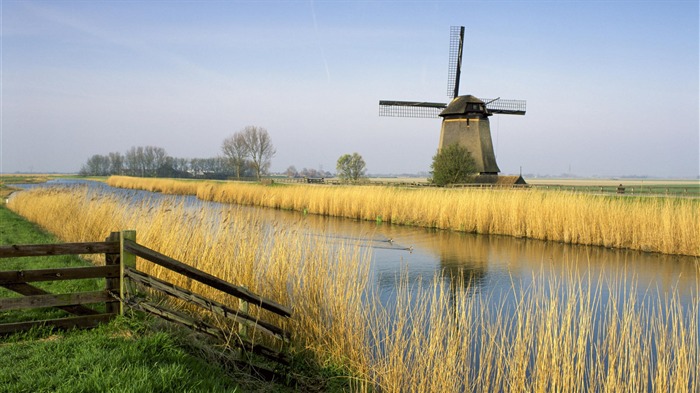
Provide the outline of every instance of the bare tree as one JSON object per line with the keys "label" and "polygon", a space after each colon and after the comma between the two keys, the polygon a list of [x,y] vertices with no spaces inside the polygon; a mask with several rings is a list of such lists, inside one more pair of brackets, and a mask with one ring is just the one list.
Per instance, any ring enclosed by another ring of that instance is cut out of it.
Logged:
{"label": "bare tree", "polygon": [[95,154],[88,159],[85,165],[84,164],[79,173],[83,176],[107,176],[109,173],[110,164],[109,157],[103,155]]}
{"label": "bare tree", "polygon": [[238,179],[242,171],[248,166],[255,172],[257,179],[261,178],[263,174],[267,173],[272,159],[276,152],[269,135],[265,128],[254,126],[246,126],[245,128],[223,141],[222,149],[230,164],[234,167]]}
{"label": "bare tree", "polygon": [[133,146],[125,153],[125,162],[128,169],[128,174],[132,176],[144,176],[145,169],[143,166],[142,158],[143,156],[143,147],[137,147]]}
{"label": "bare tree", "polygon": [[298,176],[299,174],[295,166],[294,165],[290,165],[285,172],[286,175],[290,178],[294,178]]}
{"label": "bare tree", "polygon": [[140,146],[136,147],[131,147],[123,157],[123,162],[127,169],[127,174],[134,176],[139,176],[143,177],[150,176],[156,176],[159,168],[166,164],[167,153],[163,148],[151,146]]}
{"label": "bare tree", "polygon": [[156,176],[158,169],[165,165],[166,161],[167,154],[165,149],[159,147],[151,146],[147,146],[143,148],[144,172],[146,176]]}
{"label": "bare tree", "polygon": [[121,153],[117,152],[111,152],[108,154],[109,160],[109,164],[110,168],[109,173],[112,175],[119,175],[123,174],[124,166],[124,157]]}
{"label": "bare tree", "polygon": [[265,128],[254,126],[246,126],[241,133],[244,139],[251,165],[255,172],[258,179],[261,179],[261,176],[267,172],[271,163],[271,159],[275,155],[276,151],[272,143],[271,138]]}
{"label": "bare tree", "polygon": [[237,179],[240,179],[241,172],[245,165],[245,161],[249,154],[249,150],[242,132],[238,132],[224,140],[222,144],[222,151],[228,162],[228,165],[234,170]]}

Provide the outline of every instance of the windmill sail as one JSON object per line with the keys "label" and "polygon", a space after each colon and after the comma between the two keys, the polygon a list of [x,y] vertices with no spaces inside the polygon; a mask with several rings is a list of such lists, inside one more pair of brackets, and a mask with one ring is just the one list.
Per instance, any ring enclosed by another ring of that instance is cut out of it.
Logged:
{"label": "windmill sail", "polygon": [[390,101],[384,100],[379,102],[379,116],[398,117],[423,118],[437,118],[438,116],[447,105],[444,103],[419,102],[403,101]]}
{"label": "windmill sail", "polygon": [[464,32],[465,30],[464,26],[452,26],[450,32],[450,47],[448,67],[448,77],[447,96],[453,99],[459,96],[459,87],[461,72]]}
{"label": "windmill sail", "polygon": [[526,100],[499,99],[501,98],[492,99],[484,98],[479,98],[486,103],[486,107],[491,113],[498,114],[524,115],[526,111]]}
{"label": "windmill sail", "polygon": [[443,103],[407,101],[391,101],[385,100],[379,101],[379,116],[422,118],[443,118],[440,136],[439,149],[443,149],[455,143],[467,149],[475,160],[475,170],[484,175],[497,175],[500,171],[496,161],[490,129],[489,117],[494,114],[524,115],[526,111],[526,104],[525,100],[485,99],[480,99],[472,95],[459,96],[459,90],[465,30],[463,26],[452,26],[450,33],[450,54],[448,66],[448,75],[447,94],[451,101],[447,104]]}
{"label": "windmill sail", "polygon": [[[393,101],[383,100],[379,102],[379,116],[396,117],[425,118],[438,118],[440,113],[447,107],[446,103],[423,102],[407,101]],[[459,86],[460,82],[463,51],[464,36],[465,30],[464,26],[452,26],[450,30],[450,48],[448,67],[448,76],[447,95],[452,99],[459,97]],[[488,110],[487,115],[495,114],[524,115],[526,110],[526,102],[523,100],[507,100],[499,98],[493,99],[480,99],[485,103]]]}

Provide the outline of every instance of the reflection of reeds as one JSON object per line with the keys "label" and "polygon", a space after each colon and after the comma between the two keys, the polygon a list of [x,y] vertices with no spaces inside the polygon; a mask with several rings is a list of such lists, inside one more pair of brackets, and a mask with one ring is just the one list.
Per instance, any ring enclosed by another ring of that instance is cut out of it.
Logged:
{"label": "reflection of reeds", "polygon": [[661,293],[649,293],[641,297],[625,287],[632,284],[618,278],[607,283],[601,278],[593,288],[588,283],[591,277],[571,276],[564,281],[539,273],[534,275],[535,286],[522,287],[514,283],[511,303],[482,294],[470,297],[464,291],[469,287],[460,283],[452,288],[456,293],[433,288],[432,292],[401,286],[395,306],[398,311],[393,320],[385,317],[381,308],[372,315],[371,333],[378,346],[370,361],[373,380],[388,391],[414,391],[418,392],[471,391],[545,392],[553,391],[696,392],[700,387],[700,358],[697,292],[685,307],[675,292],[668,297]]}
{"label": "reflection of reeds", "polygon": [[690,199],[613,197],[555,191],[529,190],[507,190],[404,189],[395,187],[287,185],[273,187],[246,183],[133,178],[115,176],[108,179],[108,184],[116,187],[154,190],[166,193],[196,195],[203,200],[259,206],[375,221],[379,218],[385,222],[486,234],[498,234],[576,244],[592,245],[676,254],[700,256],[700,202]]}
{"label": "reflection of reeds", "polygon": [[[700,358],[698,286],[684,304],[677,289],[638,295],[632,284],[619,277],[589,277],[579,269],[564,269],[571,274],[558,278],[542,273],[533,274],[533,284],[513,283],[509,302],[487,291],[472,293],[460,277],[451,277],[455,284],[448,287],[431,286],[430,282],[409,285],[406,278],[401,279],[395,300],[383,305],[374,300],[369,284],[369,256],[354,246],[330,245],[302,234],[292,226],[264,222],[256,215],[236,208],[204,207],[194,212],[181,205],[148,203],[128,207],[115,198],[90,196],[84,191],[77,189],[66,191],[36,190],[21,193],[10,201],[9,207],[68,241],[101,240],[110,231],[128,228],[137,230],[139,242],[267,297],[292,306],[295,314],[287,327],[293,332],[293,348],[311,353],[320,361],[345,366],[357,376],[356,390],[424,392],[465,391],[651,391],[697,392],[700,387]],[[139,268],[197,292],[207,291],[195,283],[139,262]],[[233,300],[213,293],[203,293],[230,304]]]}

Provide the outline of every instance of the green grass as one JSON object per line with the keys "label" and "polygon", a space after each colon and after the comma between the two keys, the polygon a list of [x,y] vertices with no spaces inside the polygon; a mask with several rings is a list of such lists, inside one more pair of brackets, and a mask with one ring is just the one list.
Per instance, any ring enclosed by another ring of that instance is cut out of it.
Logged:
{"label": "green grass", "polygon": [[188,353],[170,333],[147,330],[146,324],[135,325],[133,319],[121,317],[94,330],[76,331],[53,334],[46,330],[38,330],[25,334],[11,336],[0,344],[0,391],[7,392],[228,392],[242,391],[224,370]]}
{"label": "green grass", "polygon": [[[700,184],[676,184],[671,183],[667,184],[637,185],[624,185],[624,195],[636,195],[641,196],[645,195],[658,196],[692,196],[696,197],[700,196]],[[560,190],[590,193],[602,193],[614,195],[618,193],[618,186],[565,185],[534,185],[533,187],[540,189]]]}
{"label": "green grass", "polygon": [[[57,239],[34,224],[27,221],[0,205],[0,245],[25,244],[37,244],[58,243]],[[87,266],[91,264],[77,256],[67,255],[60,256],[21,258],[0,258],[0,270],[23,270],[47,268]],[[80,280],[52,281],[31,284],[52,293],[64,293],[93,291],[103,289],[105,285],[104,279],[84,279]],[[58,318],[68,316],[67,312],[57,309],[43,309],[17,310],[0,313],[0,323]],[[0,287],[0,298],[21,296],[14,292]],[[98,310],[104,309],[104,305],[95,306]]]}
{"label": "green grass", "polygon": [[[127,392],[218,392],[241,391],[228,373],[219,367],[189,353],[187,346],[171,332],[151,329],[152,320],[121,317],[94,330],[58,332],[45,328],[0,338],[0,392],[89,392],[104,391]],[[33,244],[58,242],[54,237],[0,205],[0,244]],[[70,266],[85,266],[90,264],[76,256],[57,256],[52,257],[0,259],[0,270],[31,269]],[[89,279],[36,283],[35,285],[53,293],[63,293],[104,289],[104,279]],[[36,309],[5,312],[0,312],[0,323],[57,318],[68,315],[64,311],[53,309]],[[0,297],[18,296],[10,291],[0,287]]]}
{"label": "green grass", "polygon": [[[204,339],[188,330],[140,313],[132,313],[127,317],[119,317],[110,323],[91,330],[54,331],[44,328],[0,338],[0,392],[235,392],[348,391],[349,382],[344,373],[330,365],[320,366],[313,361],[313,356],[306,354],[296,354],[286,374],[287,380],[276,382],[264,382],[256,375],[233,364],[229,351],[224,351],[220,345]],[[0,204],[0,245],[58,243],[55,237]],[[54,256],[33,258],[0,258],[0,270],[38,269],[51,267],[86,266],[91,263],[75,256]],[[53,293],[63,293],[104,289],[104,279],[60,281],[33,284]],[[0,312],[0,323],[66,317],[66,312],[55,309],[37,309],[6,312]],[[0,298],[19,295],[0,287]]]}

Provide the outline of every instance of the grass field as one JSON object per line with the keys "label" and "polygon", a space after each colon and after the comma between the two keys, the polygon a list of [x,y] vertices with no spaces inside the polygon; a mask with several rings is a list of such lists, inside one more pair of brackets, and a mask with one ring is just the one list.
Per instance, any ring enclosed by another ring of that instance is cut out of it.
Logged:
{"label": "grass field", "polygon": [[624,195],[647,196],[658,196],[679,197],[700,198],[700,180],[680,180],[665,179],[661,180],[623,179],[531,179],[528,183],[532,186],[541,189],[563,190],[590,193],[594,194],[598,193],[617,194],[621,185],[624,190]]}
{"label": "grass field", "polygon": [[527,179],[528,184],[540,186],[541,185],[553,185],[576,186],[589,187],[602,186],[606,187],[617,186],[622,183],[623,186],[638,187],[648,186],[657,187],[682,187],[695,188],[700,187],[700,180],[684,179],[629,179],[625,178],[619,179],[571,179],[563,178],[559,179],[555,178],[536,178],[532,179]]}
{"label": "grass field", "polygon": [[[513,285],[512,296],[519,300],[512,313],[506,313],[498,298],[487,292],[465,293],[466,285],[456,285],[448,291],[429,286],[432,277],[426,277],[424,283],[409,285],[405,277],[401,279],[395,299],[382,307],[369,285],[369,255],[353,245],[330,248],[317,238],[308,239],[297,228],[265,223],[252,212],[232,206],[203,207],[194,212],[183,205],[145,203],[141,205],[128,205],[111,196],[99,197],[78,189],[62,191],[36,190],[21,193],[11,200],[10,207],[59,235],[63,240],[82,241],[104,237],[106,233],[123,228],[136,228],[139,242],[294,308],[294,315],[290,323],[293,350],[314,355],[318,362],[342,370],[337,378],[346,390],[402,392],[491,391],[536,392],[559,391],[609,391],[696,392],[700,388],[698,320],[698,290],[685,305],[674,288],[662,294],[651,290],[641,295],[653,297],[642,306],[633,284],[612,276],[590,280],[582,268],[565,283],[533,272],[533,281],[543,285]],[[200,293],[204,289],[177,276],[162,277],[166,272],[139,264],[139,268]],[[585,265],[587,261],[567,260],[551,263]]]}

